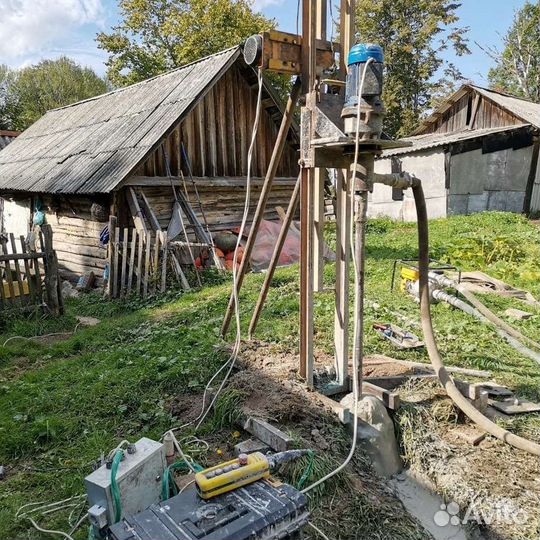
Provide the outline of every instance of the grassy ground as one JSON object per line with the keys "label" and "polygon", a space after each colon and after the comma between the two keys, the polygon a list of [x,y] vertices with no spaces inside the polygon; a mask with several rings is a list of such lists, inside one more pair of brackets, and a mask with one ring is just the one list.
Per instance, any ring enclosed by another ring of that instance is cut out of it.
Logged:
{"label": "grassy ground", "polygon": [[[0,464],[7,466],[7,478],[0,482],[0,538],[38,538],[25,522],[14,521],[15,510],[25,502],[58,500],[83,491],[82,479],[90,470],[93,461],[123,438],[158,437],[168,428],[183,421],[172,414],[170,404],[179,395],[199,393],[210,376],[227,357],[219,338],[219,328],[228,298],[230,283],[212,274],[203,291],[184,294],[173,292],[151,302],[105,302],[95,295],[68,301],[66,315],[58,320],[16,319],[3,320],[0,327]],[[512,214],[490,213],[431,222],[432,256],[461,266],[465,270],[481,270],[536,293],[540,276],[538,256],[538,226]],[[497,381],[509,385],[531,399],[540,399],[538,366],[502,342],[491,328],[477,324],[475,320],[442,304],[434,307],[434,321],[441,349],[448,364],[493,370]],[[417,256],[415,226],[376,219],[368,225],[367,295],[370,301],[416,319],[418,307],[407,297],[389,290],[393,259]],[[298,346],[298,267],[279,270],[256,338],[294,351]],[[366,353],[376,352],[411,360],[428,360],[424,351],[399,353],[370,330],[372,322],[393,320],[378,309],[367,307]],[[329,292],[316,295],[316,348],[332,353],[333,299]],[[80,328],[67,340],[43,344],[25,340],[11,340],[5,347],[1,346],[10,336],[30,336],[74,329],[77,315],[98,316],[102,322],[94,328]],[[249,275],[242,296],[242,320],[246,326],[263,278],[259,275]],[[532,415],[509,427],[525,435],[538,428],[538,416]],[[538,314],[527,322],[511,322],[529,337],[537,338]],[[499,313],[509,306],[524,308],[520,302],[489,297],[484,300]],[[334,265],[326,265],[325,284],[330,288],[334,281]],[[211,433],[214,419],[210,419],[202,433]],[[331,245],[334,233],[331,225],[326,234]],[[50,525],[60,525],[52,517]]]}

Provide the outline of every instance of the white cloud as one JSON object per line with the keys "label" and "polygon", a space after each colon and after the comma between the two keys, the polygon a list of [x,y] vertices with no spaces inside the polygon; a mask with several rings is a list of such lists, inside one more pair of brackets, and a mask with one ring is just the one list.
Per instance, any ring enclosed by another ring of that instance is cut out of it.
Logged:
{"label": "white cloud", "polygon": [[17,64],[21,59],[30,55],[38,55],[44,52],[85,25],[90,24],[101,24],[104,14],[102,0],[0,0],[0,63]]}
{"label": "white cloud", "polygon": [[253,5],[255,9],[260,11],[261,10],[271,6],[280,5],[284,3],[284,0],[254,0]]}

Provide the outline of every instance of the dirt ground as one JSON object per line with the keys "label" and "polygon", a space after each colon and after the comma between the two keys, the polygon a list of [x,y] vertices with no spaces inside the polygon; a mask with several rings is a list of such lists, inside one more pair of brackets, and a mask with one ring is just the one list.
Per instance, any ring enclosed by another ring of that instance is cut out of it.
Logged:
{"label": "dirt ground", "polygon": [[407,404],[399,414],[403,446],[412,471],[428,478],[439,493],[445,494],[447,500],[456,502],[459,506],[461,519],[467,521],[473,538],[479,537],[489,540],[520,540],[538,538],[540,513],[540,463],[538,458],[516,449],[492,437],[488,436],[475,447],[459,436],[458,432],[473,426],[453,405],[435,381],[424,381],[399,390]]}

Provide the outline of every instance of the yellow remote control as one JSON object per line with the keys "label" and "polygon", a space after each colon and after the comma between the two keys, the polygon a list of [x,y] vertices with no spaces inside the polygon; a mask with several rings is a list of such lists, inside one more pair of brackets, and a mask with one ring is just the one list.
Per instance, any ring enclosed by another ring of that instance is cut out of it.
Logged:
{"label": "yellow remote control", "polygon": [[256,452],[248,455],[242,453],[238,458],[204,470],[195,474],[195,480],[200,498],[208,499],[270,476],[270,466],[266,457],[261,452]]}

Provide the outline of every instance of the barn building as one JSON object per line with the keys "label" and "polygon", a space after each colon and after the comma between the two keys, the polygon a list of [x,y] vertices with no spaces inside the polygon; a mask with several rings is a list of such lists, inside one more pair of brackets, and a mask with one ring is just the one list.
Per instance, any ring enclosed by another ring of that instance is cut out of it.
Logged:
{"label": "barn building", "polygon": [[[413,143],[411,147],[387,150],[376,162],[375,171],[381,173],[408,171],[422,179],[427,200],[429,217],[435,218],[493,210],[533,214],[540,212],[540,180],[539,153],[540,105],[520,98],[467,84],[451,96],[427,118],[413,134],[403,140]],[[417,218],[412,194],[399,190],[392,190],[377,184],[371,196],[370,216],[387,216],[397,220],[413,221]]]}
{"label": "barn building", "polygon": [[[247,168],[247,153],[256,111],[258,85],[256,72],[244,63],[238,46],[145,81],[65,107],[49,111],[0,153],[0,196],[4,201],[4,210],[0,217],[4,231],[25,234],[30,230],[34,210],[41,208],[54,232],[54,243],[63,276],[71,280],[90,270],[102,276],[107,260],[107,250],[100,242],[100,234],[113,214],[120,227],[133,227],[140,217],[151,231],[152,225],[142,203],[149,204],[162,229],[167,230],[175,198],[173,188],[185,190],[197,219],[207,222],[211,232],[235,228],[240,224],[244,203]],[[252,164],[253,190],[251,202],[254,210],[275,142],[284,107],[269,82],[263,81],[262,111]],[[298,128],[293,124],[276,176],[265,219],[277,219],[276,207],[288,204],[298,173]],[[141,204],[133,205],[133,193]]]}

